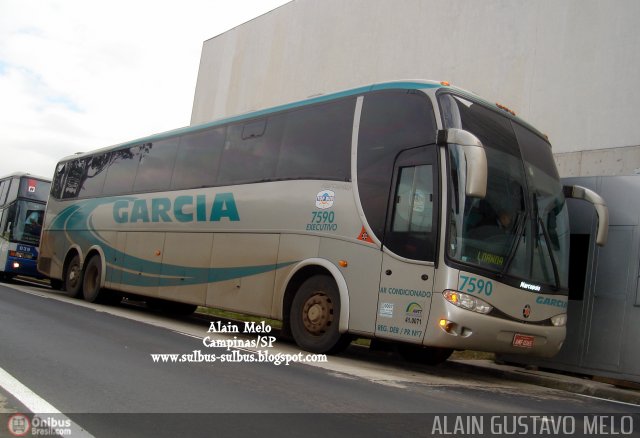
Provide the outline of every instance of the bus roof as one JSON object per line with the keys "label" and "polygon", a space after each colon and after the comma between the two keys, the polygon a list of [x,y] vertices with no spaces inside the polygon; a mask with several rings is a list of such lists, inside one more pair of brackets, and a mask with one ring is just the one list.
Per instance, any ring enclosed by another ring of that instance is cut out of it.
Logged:
{"label": "bus roof", "polygon": [[[330,101],[342,98],[381,90],[404,89],[434,89],[439,88],[452,90],[457,94],[468,97],[494,109],[499,109],[497,106],[469,91],[457,87],[451,86],[447,83],[427,80],[400,80],[394,81],[377,83],[358,87],[337,92],[315,96],[302,100],[227,117],[197,125],[183,127],[139,138],[114,145],[100,148],[85,152],[81,152],[62,158],[60,163],[97,154],[129,147],[143,143],[156,141],[164,138],[196,132],[221,125],[240,121],[251,118],[263,116],[282,111]],[[520,118],[506,111],[499,111],[504,115],[519,122],[540,136],[546,138],[541,132]]]}
{"label": "bus roof", "polygon": [[15,173],[8,174],[0,177],[0,180],[4,180],[6,179],[20,177],[20,178],[25,177],[32,178],[30,179],[35,179],[47,182],[51,182],[51,179],[49,178],[39,176],[30,174],[25,172],[13,172]]}

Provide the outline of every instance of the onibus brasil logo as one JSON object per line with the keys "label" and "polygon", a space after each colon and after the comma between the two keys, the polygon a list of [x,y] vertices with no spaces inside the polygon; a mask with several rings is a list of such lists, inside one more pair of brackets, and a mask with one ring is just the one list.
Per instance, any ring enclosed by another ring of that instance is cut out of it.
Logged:
{"label": "onibus brasil logo", "polygon": [[29,435],[50,436],[68,436],[72,433],[71,426],[71,420],[67,418],[57,418],[53,416],[44,416],[36,415],[31,419],[26,414],[12,414],[9,418],[7,426],[8,430],[13,436],[22,437]]}

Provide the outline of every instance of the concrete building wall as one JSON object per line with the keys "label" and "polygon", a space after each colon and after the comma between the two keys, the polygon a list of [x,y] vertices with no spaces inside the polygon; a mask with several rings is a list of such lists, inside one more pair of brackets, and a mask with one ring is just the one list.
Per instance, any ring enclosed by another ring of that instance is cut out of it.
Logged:
{"label": "concrete building wall", "polygon": [[628,174],[640,171],[640,38],[640,2],[636,0],[480,0],[295,0],[271,12],[204,42],[191,120],[193,124],[369,83],[399,79],[423,79],[446,80],[457,86],[473,91],[487,99],[505,104],[550,137],[563,176]]}
{"label": "concrete building wall", "polygon": [[634,175],[640,174],[640,146],[631,146],[627,147],[612,148],[554,154],[559,173],[563,177],[588,176],[601,176]]}

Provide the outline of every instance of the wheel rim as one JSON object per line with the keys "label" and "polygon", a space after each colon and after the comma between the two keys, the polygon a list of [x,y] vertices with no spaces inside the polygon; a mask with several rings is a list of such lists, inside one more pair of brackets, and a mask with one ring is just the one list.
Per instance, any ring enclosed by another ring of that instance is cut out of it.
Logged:
{"label": "wheel rim", "polygon": [[314,335],[320,335],[326,332],[332,323],[333,321],[333,304],[328,296],[322,293],[317,293],[306,300],[303,306],[303,310],[302,314],[304,327],[310,333]]}
{"label": "wheel rim", "polygon": [[74,288],[78,286],[79,276],[80,278],[80,272],[79,265],[72,265],[69,269],[68,280],[71,287]]}

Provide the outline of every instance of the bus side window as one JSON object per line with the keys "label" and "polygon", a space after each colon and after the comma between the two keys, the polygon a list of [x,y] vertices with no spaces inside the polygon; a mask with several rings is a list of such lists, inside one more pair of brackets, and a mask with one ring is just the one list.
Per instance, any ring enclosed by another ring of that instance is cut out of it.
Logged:
{"label": "bus side window", "polygon": [[290,111],[285,115],[286,119],[276,174],[277,179],[290,179],[313,178],[346,181],[350,180],[351,153],[351,140],[353,125],[353,118],[355,107],[355,99],[351,98],[338,101]]}
{"label": "bus side window", "polygon": [[16,203],[14,203],[3,211],[2,220],[0,224],[0,233],[4,239],[8,240],[12,238],[12,229],[11,231],[12,225],[11,218],[15,216]]}
{"label": "bus side window", "polygon": [[68,168],[67,176],[62,193],[62,198],[65,199],[74,198],[78,196],[85,172],[86,163],[86,159],[81,160],[75,160],[67,164]]}
{"label": "bus side window", "polygon": [[11,202],[17,199],[19,190],[20,182],[20,177],[15,177],[11,179],[11,184],[8,191],[7,197],[5,201],[7,203]]}
{"label": "bus side window", "polygon": [[56,199],[61,199],[67,167],[68,167],[66,163],[62,163],[57,165],[53,181],[51,187],[51,196]]}
{"label": "bus side window", "polygon": [[106,178],[107,168],[111,154],[109,153],[104,153],[87,159],[87,167],[83,179],[79,196],[84,197],[92,197],[101,196],[103,190],[104,182]]}
{"label": "bus side window", "polygon": [[226,127],[216,127],[205,131],[187,134],[181,137],[173,173],[171,188],[175,190],[215,186],[217,178],[219,164],[225,140]]}
{"label": "bus side window", "polygon": [[136,175],[140,152],[140,147],[136,146],[131,148],[121,149],[111,152],[112,156],[110,162],[108,169],[103,189],[103,195],[116,195],[131,192]]}
{"label": "bus side window", "polygon": [[0,205],[4,205],[9,186],[10,180],[5,180],[0,183]]}
{"label": "bus side window", "polygon": [[433,207],[433,171],[431,165],[421,165],[423,166],[409,167],[402,168],[400,172],[400,180],[397,189],[396,202],[391,232],[431,232],[433,223],[432,219]]}
{"label": "bus side window", "polygon": [[369,225],[376,236],[382,241],[387,213],[387,206],[395,159],[402,150],[429,144],[435,141],[437,128],[434,111],[430,100],[424,95],[395,90],[386,90],[366,95],[363,102],[358,141],[357,168],[358,187],[361,203]]}
{"label": "bus side window", "polygon": [[140,157],[133,189],[134,192],[157,191],[163,191],[169,189],[174,166],[179,138],[177,137],[146,143],[140,147]]}
{"label": "bus side window", "polygon": [[242,123],[228,126],[226,140],[219,169],[217,185],[227,185],[271,180],[274,178],[282,135],[283,115],[277,115],[268,118],[263,126],[263,121],[253,121],[243,124]]}
{"label": "bus side window", "polygon": [[8,209],[4,209],[3,211],[2,209],[2,213],[0,216],[0,236],[5,240],[9,238],[8,227],[7,220],[8,222]]}

